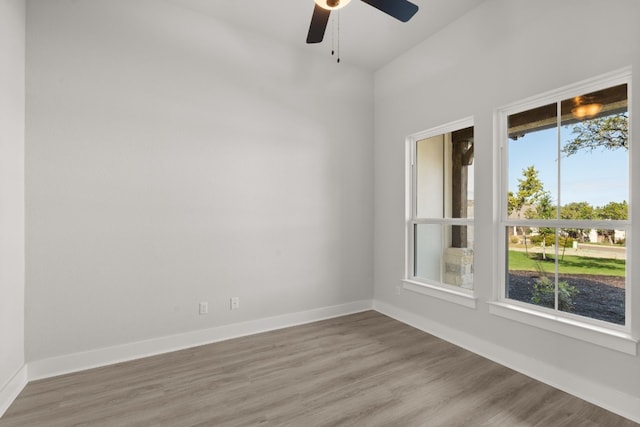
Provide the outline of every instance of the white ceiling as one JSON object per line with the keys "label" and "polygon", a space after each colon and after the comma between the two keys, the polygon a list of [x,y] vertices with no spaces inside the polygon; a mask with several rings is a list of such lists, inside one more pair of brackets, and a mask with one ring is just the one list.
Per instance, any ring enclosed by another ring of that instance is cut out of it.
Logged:
{"label": "white ceiling", "polygon": [[[485,0],[411,0],[421,8],[408,23],[403,23],[358,0],[354,0],[340,11],[340,36],[341,62],[346,62],[372,70],[376,70],[396,57],[421,42],[484,1]],[[307,46],[305,42],[314,5],[314,0],[172,0],[172,2],[258,34],[326,56],[328,62],[336,59],[331,57],[332,42],[330,21],[323,43]]]}

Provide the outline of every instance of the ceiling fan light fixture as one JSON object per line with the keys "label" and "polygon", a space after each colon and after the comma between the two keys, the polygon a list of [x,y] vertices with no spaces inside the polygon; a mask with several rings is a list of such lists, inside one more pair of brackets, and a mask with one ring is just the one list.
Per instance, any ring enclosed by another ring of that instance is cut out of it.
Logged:
{"label": "ceiling fan light fixture", "polygon": [[594,117],[603,110],[603,104],[596,102],[589,102],[582,97],[577,97],[573,100],[575,101],[575,106],[571,110],[572,114],[576,119],[580,120],[589,119]]}
{"label": "ceiling fan light fixture", "polygon": [[351,0],[314,0],[317,5],[322,8],[328,10],[337,10],[342,8],[348,4]]}

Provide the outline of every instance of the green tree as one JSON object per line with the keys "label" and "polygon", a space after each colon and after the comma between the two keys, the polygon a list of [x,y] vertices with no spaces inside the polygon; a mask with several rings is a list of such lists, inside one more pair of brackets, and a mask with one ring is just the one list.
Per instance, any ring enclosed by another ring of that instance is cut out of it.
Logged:
{"label": "green tree", "polygon": [[[539,172],[535,169],[534,164],[522,170],[522,178],[518,179],[518,193],[508,192],[508,212],[510,216],[514,212],[518,218],[529,217],[527,212],[532,210],[535,212],[535,206],[540,198],[546,194],[543,184],[539,177]],[[525,226],[520,228],[523,236],[525,247],[525,251],[528,255],[527,239]]]}
{"label": "green tree", "polygon": [[628,219],[628,204],[626,200],[622,202],[610,202],[606,205],[597,208],[596,211],[597,216],[599,219],[612,220],[624,220]]}
{"label": "green tree", "polygon": [[582,150],[587,150],[592,151],[597,148],[613,150],[621,148],[628,149],[628,114],[625,112],[612,115],[582,121],[574,126],[572,132],[575,136],[562,149],[563,153],[569,156],[577,153]]}
{"label": "green tree", "polygon": [[534,164],[522,170],[523,178],[518,179],[518,191],[515,197],[516,206],[519,212],[519,216],[523,214],[522,209],[525,207],[533,205],[537,200],[545,194],[544,186],[539,177],[539,172],[535,169]]}
{"label": "green tree", "polygon": [[[555,308],[555,294],[556,290],[555,281],[550,279],[547,274],[539,263],[535,266],[538,273],[538,278],[534,280],[533,291],[531,301],[534,304],[551,308]],[[567,312],[571,312],[574,307],[574,298],[578,291],[576,287],[571,285],[565,280],[558,280],[558,309]]]}
{"label": "green tree", "polygon": [[[534,304],[550,308],[554,308],[555,304],[555,282],[545,276],[540,276],[539,278],[535,279],[531,301]],[[574,305],[574,297],[578,292],[577,288],[569,283],[568,281],[562,280],[558,282],[558,308],[560,311],[569,312],[573,311]]]}
{"label": "green tree", "polygon": [[[582,150],[592,151],[597,148],[612,150],[623,149],[628,150],[628,112],[623,112],[580,122],[574,126],[572,132],[575,136],[562,148],[562,152],[567,156],[573,155]],[[628,206],[626,201],[621,202],[611,202],[604,206],[595,209],[595,216],[600,219],[623,220],[628,219]],[[614,234],[612,230],[597,230],[612,244],[614,240]]]}
{"label": "green tree", "polygon": [[[601,207],[596,208],[596,214],[599,219],[610,220],[624,220],[628,219],[628,204],[626,200],[622,202],[611,202]],[[603,237],[608,240],[610,244],[614,244],[614,230],[597,230]]]}
{"label": "green tree", "polygon": [[[590,220],[596,218],[595,208],[587,202],[572,202],[561,207],[560,212],[561,219],[570,220]],[[565,229],[569,236],[582,242],[584,242],[584,236],[588,233],[590,229],[575,228],[577,229]]]}
{"label": "green tree", "polygon": [[[526,215],[528,219],[552,219],[556,217],[557,208],[553,203],[550,193],[548,191],[544,191],[540,194],[533,201],[532,209],[527,210]],[[548,227],[539,227],[538,232],[541,238],[540,243],[542,250],[542,260],[546,259],[546,250],[547,242],[555,242],[555,229]]]}
{"label": "green tree", "polygon": [[589,220],[595,218],[595,211],[593,207],[587,202],[572,202],[564,205],[561,209],[560,214],[562,219],[573,220]]}

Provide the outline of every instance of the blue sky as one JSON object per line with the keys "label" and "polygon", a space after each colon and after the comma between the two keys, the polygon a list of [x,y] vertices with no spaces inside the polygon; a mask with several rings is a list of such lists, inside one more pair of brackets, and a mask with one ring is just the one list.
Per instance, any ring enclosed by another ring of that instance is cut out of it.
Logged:
{"label": "blue sky", "polygon": [[[610,150],[597,149],[592,152],[584,151],[568,157],[563,154],[561,158],[561,186],[560,190],[561,204],[586,201],[593,206],[602,206],[612,201],[619,202],[628,199],[628,153],[626,149]],[[510,139],[508,148],[509,158],[509,190],[517,193],[518,179],[522,179],[522,170],[533,164],[538,171],[540,179],[543,181],[545,189],[551,192],[555,204],[558,200],[557,175],[557,127],[546,130],[530,133],[515,141]],[[563,145],[572,138],[572,126],[561,126],[561,140]]]}

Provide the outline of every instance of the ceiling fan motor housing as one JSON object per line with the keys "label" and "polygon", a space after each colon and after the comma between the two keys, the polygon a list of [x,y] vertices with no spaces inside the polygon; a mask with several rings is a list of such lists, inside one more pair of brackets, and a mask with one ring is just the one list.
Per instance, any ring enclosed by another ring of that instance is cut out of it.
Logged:
{"label": "ceiling fan motor housing", "polygon": [[341,8],[347,5],[350,1],[351,0],[314,0],[317,5],[322,8],[328,10],[336,10]]}

